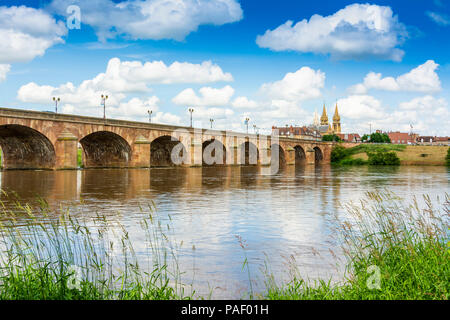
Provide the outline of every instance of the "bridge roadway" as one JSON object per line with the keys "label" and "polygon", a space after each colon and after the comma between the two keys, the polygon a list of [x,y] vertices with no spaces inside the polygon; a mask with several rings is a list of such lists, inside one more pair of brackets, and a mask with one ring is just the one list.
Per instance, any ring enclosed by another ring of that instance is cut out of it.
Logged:
{"label": "bridge roadway", "polygon": [[289,165],[329,163],[332,143],[283,137],[249,134],[227,131],[191,128],[178,126],[100,118],[5,108],[0,108],[0,143],[3,169],[76,169],[78,165],[78,150],[81,146],[83,167],[88,168],[104,168],[108,167],[131,168],[142,168],[179,165],[188,166],[221,165],[268,165],[277,161],[281,166]]}

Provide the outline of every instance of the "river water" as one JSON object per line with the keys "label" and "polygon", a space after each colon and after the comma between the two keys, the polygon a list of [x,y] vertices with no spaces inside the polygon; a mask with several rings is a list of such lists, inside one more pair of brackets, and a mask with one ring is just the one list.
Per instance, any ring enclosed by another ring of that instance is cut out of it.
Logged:
{"label": "river water", "polygon": [[[407,198],[417,195],[426,194],[443,197],[449,190],[450,170],[445,167],[402,166],[397,168],[345,167],[322,166],[288,167],[273,176],[261,175],[259,167],[154,168],[150,169],[98,169],[71,171],[1,171],[1,189],[16,193],[22,202],[36,203],[38,197],[44,198],[52,206],[58,207],[76,204],[82,207],[85,215],[101,214],[124,225],[129,231],[138,255],[145,252],[138,221],[142,215],[141,208],[154,201],[158,214],[165,222],[170,214],[173,235],[177,242],[183,241],[178,260],[184,281],[192,283],[198,294],[206,295],[212,291],[212,298],[241,298],[249,291],[249,270],[253,291],[264,289],[264,266],[268,264],[273,275],[281,281],[288,279],[293,264],[305,278],[339,278],[343,272],[343,264],[333,256],[339,252],[335,231],[336,224],[333,218],[335,214],[345,214],[339,204],[362,198],[365,192],[385,188]],[[242,266],[247,256],[249,269]],[[2,195],[2,200],[7,206],[9,199]],[[237,236],[242,238],[244,250]]]}

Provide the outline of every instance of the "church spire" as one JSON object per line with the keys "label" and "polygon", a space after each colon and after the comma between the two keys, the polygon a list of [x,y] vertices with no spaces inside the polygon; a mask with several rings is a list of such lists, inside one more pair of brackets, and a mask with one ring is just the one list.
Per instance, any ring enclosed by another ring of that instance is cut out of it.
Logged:
{"label": "church spire", "polygon": [[313,125],[317,127],[320,125],[319,116],[317,112],[317,108],[314,112],[314,114]]}
{"label": "church spire", "polygon": [[340,121],[340,117],[338,111],[338,106],[336,102],[334,117],[333,115],[333,121],[339,122]]}
{"label": "church spire", "polygon": [[321,121],[321,125],[328,125],[329,121],[328,123],[328,116],[326,111],[325,104],[323,106],[323,110],[322,115],[320,119]]}
{"label": "church spire", "polygon": [[341,128],[340,117],[338,111],[338,106],[336,102],[334,117],[333,115],[333,131],[336,133],[341,133]]}

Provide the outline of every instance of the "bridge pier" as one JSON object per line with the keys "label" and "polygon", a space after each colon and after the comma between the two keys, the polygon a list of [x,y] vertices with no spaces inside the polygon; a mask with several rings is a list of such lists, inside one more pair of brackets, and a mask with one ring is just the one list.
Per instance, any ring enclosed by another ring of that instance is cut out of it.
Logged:
{"label": "bridge pier", "polygon": [[132,158],[131,165],[132,167],[141,168],[148,168],[150,167],[151,159],[151,142],[147,139],[140,135],[133,144],[132,149]]}
{"label": "bridge pier", "polygon": [[59,135],[55,144],[56,163],[55,166],[56,169],[78,169],[78,138],[69,131],[65,130]]}
{"label": "bridge pier", "polygon": [[315,151],[313,148],[309,147],[308,147],[306,151],[306,164],[315,164],[316,160]]}

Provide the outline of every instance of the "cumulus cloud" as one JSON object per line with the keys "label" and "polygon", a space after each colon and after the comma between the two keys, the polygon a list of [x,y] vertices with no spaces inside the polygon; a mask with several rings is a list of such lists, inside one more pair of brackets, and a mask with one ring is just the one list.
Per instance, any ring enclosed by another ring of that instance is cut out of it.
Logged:
{"label": "cumulus cloud", "polygon": [[338,100],[337,103],[339,107],[339,112],[341,116],[346,118],[353,119],[362,119],[366,120],[375,119],[379,119],[384,118],[385,114],[384,110],[380,101],[373,97],[368,95],[352,95],[346,98]]}
{"label": "cumulus cloud", "polygon": [[319,70],[314,70],[308,67],[303,67],[293,73],[287,73],[282,80],[270,83],[266,83],[261,86],[260,91],[263,94],[275,100],[282,100],[298,102],[319,97],[321,96],[321,90],[324,86],[325,78],[325,74]]}
{"label": "cumulus cloud", "polygon": [[[82,23],[92,26],[96,31],[98,37],[102,40],[122,35],[135,39],[151,39],[155,40],[170,39],[181,41],[190,33],[196,31],[200,25],[221,25],[238,21],[242,19],[243,13],[239,2],[235,0],[128,0],[117,3],[110,0],[91,0],[78,3],[82,12]],[[73,4],[73,0],[53,0],[46,9],[65,17],[67,7]]]}
{"label": "cumulus cloud", "polygon": [[366,94],[370,89],[374,89],[390,91],[398,91],[421,92],[425,93],[432,92],[437,92],[441,90],[441,83],[436,71],[439,65],[432,60],[428,60],[428,61],[405,74],[401,75],[396,78],[390,77],[385,77],[383,78],[381,73],[376,73],[372,72],[368,73],[364,79],[363,83],[355,85],[349,89],[351,93],[358,94]]}
{"label": "cumulus cloud", "polygon": [[439,13],[430,11],[427,11],[426,14],[430,19],[439,25],[443,26],[447,26],[450,25],[450,17],[444,14]]}
{"label": "cumulus cloud", "polygon": [[346,98],[338,100],[339,110],[344,131],[350,132],[368,133],[370,124],[373,130],[380,129],[386,131],[396,131],[409,132],[412,125],[416,133],[428,135],[449,135],[450,121],[450,113],[448,107],[448,102],[443,98],[438,98],[428,95],[414,98],[409,101],[399,103],[396,108],[389,108],[383,105],[382,102],[374,97],[366,95],[353,95]]}
{"label": "cumulus cloud", "polygon": [[224,73],[219,66],[215,65],[208,61],[201,64],[196,64],[175,62],[169,66],[165,65],[162,61],[147,62],[143,64],[138,61],[125,61],[121,62],[118,58],[114,58],[109,61],[105,72],[99,74],[92,79],[86,80],[77,86],[70,82],[56,87],[45,85],[39,85],[33,82],[23,85],[18,92],[18,99],[23,102],[42,103],[47,103],[51,97],[56,95],[61,97],[68,104],[90,107],[98,106],[98,101],[101,94],[109,94],[113,104],[117,104],[124,98],[127,93],[138,92],[147,92],[151,89],[147,85],[154,84],[160,84],[210,82],[232,80],[231,74]]}
{"label": "cumulus cloud", "polygon": [[[127,119],[138,119],[146,116],[148,108],[153,110],[155,121],[179,123],[180,118],[169,113],[157,112],[159,99],[154,96],[146,100],[135,98],[127,99],[130,93],[147,93],[151,90],[148,85],[155,84],[200,83],[232,80],[231,74],[223,72],[221,68],[208,61],[198,64],[193,64],[185,62],[175,62],[170,65],[166,65],[161,61],[147,62],[143,64],[138,61],[121,61],[116,57],[109,61],[105,72],[99,74],[92,79],[84,80],[78,86],[70,82],[58,86],[42,85],[32,82],[24,85],[19,88],[17,95],[18,100],[29,103],[48,104],[52,96],[61,97],[61,105],[63,112],[101,116],[100,97],[103,93],[109,96],[107,103],[107,112],[109,116]],[[227,86],[222,89],[216,89],[205,87],[200,90],[199,106],[214,106],[227,104],[234,92],[233,88]],[[188,99],[190,95],[184,94],[179,97]]]}
{"label": "cumulus cloud", "polygon": [[447,108],[448,105],[446,100],[443,98],[436,98],[427,94],[426,96],[420,97],[415,98],[407,102],[403,102],[398,105],[401,110],[414,110],[427,111],[433,114],[439,114],[442,110]]}
{"label": "cumulus cloud", "polygon": [[406,26],[400,23],[390,7],[366,4],[351,4],[332,15],[324,17],[319,15],[313,15],[309,21],[305,19],[295,24],[290,20],[273,30],[267,30],[264,35],[257,36],[256,42],[261,47],[279,51],[292,50],[302,52],[308,52],[324,54],[329,54],[338,59],[374,57],[397,61],[401,61],[405,52],[397,47],[402,44],[407,36]]}
{"label": "cumulus cloud", "polygon": [[0,82],[4,81],[6,78],[7,74],[10,70],[10,65],[6,64],[0,64]]}
{"label": "cumulus cloud", "polygon": [[178,105],[199,107],[212,106],[225,106],[229,104],[230,100],[234,93],[234,89],[228,85],[220,89],[208,87],[203,87],[199,89],[200,96],[196,94],[192,88],[185,89],[172,99],[172,103],[173,102]]}
{"label": "cumulus cloud", "polygon": [[232,105],[234,108],[241,109],[254,109],[258,107],[259,105],[256,101],[252,100],[249,100],[247,97],[243,96],[239,96],[233,100]]}
{"label": "cumulus cloud", "polygon": [[47,13],[39,9],[30,8],[25,6],[11,6],[13,7],[0,6],[0,64],[9,64],[17,62],[26,62],[44,54],[47,49],[56,44],[64,42],[62,38],[67,32],[64,23],[61,21],[57,22],[54,18]]}
{"label": "cumulus cloud", "polygon": [[188,83],[205,83],[223,81],[232,81],[234,77],[229,73],[224,73],[220,67],[210,61],[206,61],[200,64],[195,64],[184,62],[175,62],[168,66],[164,62],[160,61],[147,62],[143,64],[139,61],[121,61],[117,58],[112,58],[108,63],[105,73],[101,73],[85,85],[106,89],[116,92],[144,92],[148,90],[148,84],[165,84]]}

